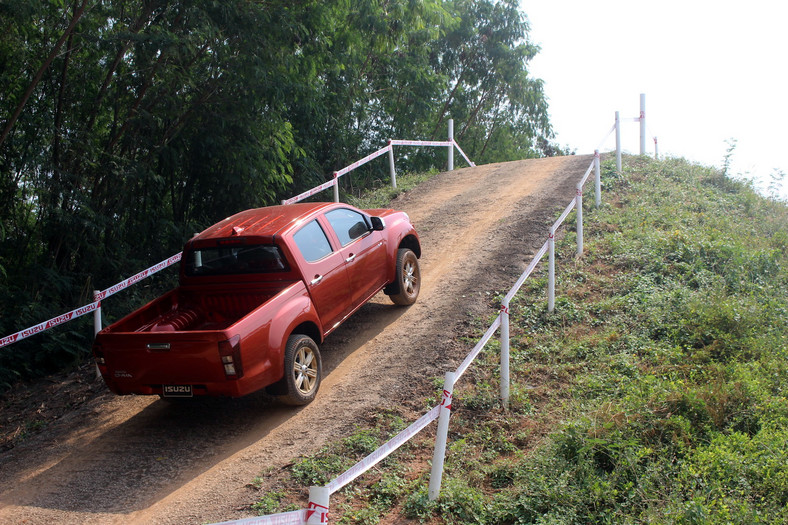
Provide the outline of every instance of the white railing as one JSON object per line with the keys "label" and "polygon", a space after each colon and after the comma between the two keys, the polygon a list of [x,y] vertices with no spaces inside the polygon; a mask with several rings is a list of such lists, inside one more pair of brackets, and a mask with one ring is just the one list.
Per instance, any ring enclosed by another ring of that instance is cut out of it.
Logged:
{"label": "white railing", "polygon": [[[227,525],[232,523],[245,525],[274,523],[313,524],[328,524],[329,496],[377,464],[434,420],[439,419],[428,490],[428,498],[433,501],[439,496],[446,448],[454,385],[465,372],[500,328],[501,353],[500,358],[500,395],[503,406],[508,409],[510,388],[509,365],[509,350],[510,340],[509,327],[510,305],[511,301],[546,253],[549,257],[548,280],[548,311],[554,311],[555,279],[555,233],[567,218],[573,209],[577,209],[577,255],[583,254],[582,195],[584,186],[593,172],[595,176],[595,206],[601,206],[601,189],[600,150],[611,134],[616,130],[617,156],[617,169],[620,174],[620,114],[616,112],[615,123],[595,151],[593,160],[576,186],[576,195],[548,230],[546,241],[536,253],[529,265],[502,300],[500,311],[482,337],[454,372],[445,372],[442,401],[403,431],[326,485],[310,487],[308,509],[304,513],[304,522],[255,521],[265,519],[279,519],[292,513],[224,522],[220,525]],[[631,120],[641,122],[641,130],[644,129],[645,112],[643,108],[645,98],[641,94],[641,116]]]}

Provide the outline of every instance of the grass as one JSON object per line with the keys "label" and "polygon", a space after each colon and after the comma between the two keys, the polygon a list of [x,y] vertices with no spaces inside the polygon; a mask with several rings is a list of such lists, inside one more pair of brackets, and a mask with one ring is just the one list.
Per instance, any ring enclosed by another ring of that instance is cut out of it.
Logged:
{"label": "grass", "polygon": [[[630,156],[620,177],[605,163],[602,209],[586,202],[585,255],[576,258],[573,232],[568,230],[558,246],[558,286],[555,312],[546,312],[544,267],[540,267],[511,304],[512,400],[508,412],[498,402],[498,346],[493,342],[457,386],[441,498],[431,503],[426,495],[432,442],[425,436],[391,458],[375,474],[361,478],[332,501],[332,518],[341,523],[377,523],[387,513],[426,523],[788,523],[788,208],[782,203],[759,197],[749,186],[725,178],[719,171],[675,159],[659,161]],[[323,478],[305,478],[326,470],[341,472],[346,457],[358,457],[357,442],[367,451],[384,437],[361,427],[355,439],[342,441],[294,465],[291,474],[297,482],[322,482]],[[487,327],[480,322],[479,337]]]}
{"label": "grass", "polygon": [[346,194],[340,200],[362,209],[370,209],[385,208],[389,206],[391,201],[399,195],[415,187],[436,175],[438,172],[435,170],[429,172],[419,173],[403,173],[397,175],[397,188],[392,188],[389,182],[380,181],[372,190],[365,191],[359,194]]}

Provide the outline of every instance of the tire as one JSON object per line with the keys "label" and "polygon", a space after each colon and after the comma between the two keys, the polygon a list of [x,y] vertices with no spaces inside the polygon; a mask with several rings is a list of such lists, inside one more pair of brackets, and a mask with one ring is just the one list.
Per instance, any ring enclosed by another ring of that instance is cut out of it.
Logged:
{"label": "tire", "polygon": [[406,248],[398,249],[395,271],[396,279],[391,285],[391,291],[390,298],[395,304],[404,306],[411,305],[415,302],[419,294],[421,281],[419,264],[418,259],[413,251]]}
{"label": "tire", "polygon": [[322,379],[322,363],[320,353],[317,345],[310,337],[300,334],[294,334],[289,337],[285,348],[284,376],[280,383],[282,393],[278,399],[285,404],[299,406],[308,404],[315,398]]}

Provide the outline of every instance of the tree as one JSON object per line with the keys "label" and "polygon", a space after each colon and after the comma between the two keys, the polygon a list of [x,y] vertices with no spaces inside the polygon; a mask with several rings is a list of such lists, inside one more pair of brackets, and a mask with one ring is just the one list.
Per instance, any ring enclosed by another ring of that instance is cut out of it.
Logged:
{"label": "tree", "polygon": [[[6,334],[88,301],[94,288],[102,288],[176,252],[192,233],[244,208],[266,205],[326,180],[330,173],[393,138],[432,138],[445,134],[445,119],[454,118],[457,139],[477,162],[538,156],[551,150],[551,134],[541,82],[528,76],[527,65],[538,49],[528,42],[526,18],[513,0],[344,0],[337,2],[266,0],[0,0],[0,217],[0,334]],[[0,349],[0,383],[25,370],[32,375],[86,354],[89,340],[56,336],[21,347],[12,365],[7,353]],[[444,161],[432,151],[399,160],[399,169],[420,170],[441,166]],[[145,289],[112,300],[120,312],[137,305]],[[382,163],[353,174],[360,184],[384,170]]]}

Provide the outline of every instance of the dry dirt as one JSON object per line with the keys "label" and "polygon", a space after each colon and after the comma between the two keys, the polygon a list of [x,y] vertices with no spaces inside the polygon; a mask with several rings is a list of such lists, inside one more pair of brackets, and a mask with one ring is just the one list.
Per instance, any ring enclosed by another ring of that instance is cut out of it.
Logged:
{"label": "dry dirt", "polygon": [[[260,496],[247,486],[258,475],[279,470],[300,455],[312,453],[326,443],[343,437],[375,412],[394,407],[414,421],[423,411],[423,398],[434,393],[433,379],[453,370],[471,348],[458,340],[473,320],[495,312],[494,294],[508,290],[545,240],[550,224],[575,195],[575,186],[593,157],[571,156],[487,165],[443,173],[396,199],[391,206],[408,212],[421,236],[423,252],[421,263],[423,282],[418,303],[408,308],[395,307],[381,293],[330,336],[321,348],[325,377],[316,401],[301,409],[288,408],[261,394],[238,400],[204,400],[176,405],[151,397],[114,397],[92,376],[89,367],[68,377],[19,388],[2,402],[0,447],[0,523],[51,524],[200,524],[253,516],[248,506]],[[37,411],[46,423],[42,431],[21,437],[24,415]],[[51,397],[41,402],[42,391]]]}

